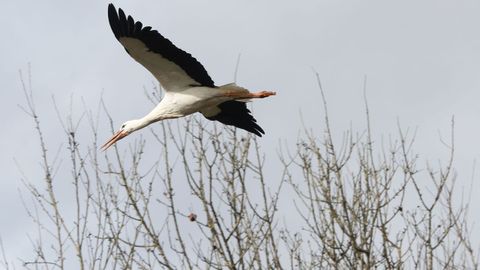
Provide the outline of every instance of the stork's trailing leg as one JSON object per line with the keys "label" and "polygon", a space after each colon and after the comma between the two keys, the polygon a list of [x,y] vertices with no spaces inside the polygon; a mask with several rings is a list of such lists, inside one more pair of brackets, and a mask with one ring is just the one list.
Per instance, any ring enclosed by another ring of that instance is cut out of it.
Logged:
{"label": "stork's trailing leg", "polygon": [[261,91],[253,93],[242,87],[238,86],[233,83],[219,87],[219,94],[221,97],[225,97],[230,98],[237,100],[246,100],[254,98],[264,98],[269,96],[276,95],[276,92],[270,91]]}
{"label": "stork's trailing leg", "polygon": [[259,92],[253,93],[249,93],[251,98],[264,98],[269,96],[276,95],[276,92],[270,91],[261,91]]}
{"label": "stork's trailing leg", "polygon": [[262,91],[253,93],[249,92],[244,92],[228,91],[224,93],[222,93],[222,96],[237,99],[244,99],[259,98],[263,98],[268,97],[274,95],[276,95],[276,92],[270,91]]}

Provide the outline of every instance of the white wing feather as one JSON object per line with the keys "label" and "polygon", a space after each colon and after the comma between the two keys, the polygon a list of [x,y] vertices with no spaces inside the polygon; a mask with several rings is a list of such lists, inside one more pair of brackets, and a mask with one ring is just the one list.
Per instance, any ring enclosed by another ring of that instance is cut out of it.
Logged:
{"label": "white wing feather", "polygon": [[158,80],[165,91],[172,91],[176,92],[185,90],[198,83],[189,76],[187,75],[185,71],[173,62],[166,59],[159,54],[151,51],[148,48],[142,41],[134,38],[122,37],[119,40],[133,58],[151,72],[154,77]]}

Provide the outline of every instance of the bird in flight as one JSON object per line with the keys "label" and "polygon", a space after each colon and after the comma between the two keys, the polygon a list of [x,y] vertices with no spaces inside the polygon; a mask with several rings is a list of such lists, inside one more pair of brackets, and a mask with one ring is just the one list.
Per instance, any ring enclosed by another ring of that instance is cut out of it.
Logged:
{"label": "bird in flight", "polygon": [[264,130],[257,124],[255,119],[247,108],[245,102],[255,98],[263,98],[277,94],[269,91],[252,92],[233,83],[221,86],[216,86],[202,65],[188,53],[178,48],[171,42],[149,26],[143,26],[141,22],[135,20],[130,16],[126,16],[122,9],[118,9],[118,13],[113,4],[109,4],[108,9],[109,24],[115,36],[130,56],[146,68],[159,82],[165,93],[159,104],[149,113],[142,118],[128,121],[122,124],[121,128],[101,147],[104,151],[121,139],[135,131],[155,122],[167,119],[178,118],[199,112],[211,121],[215,120],[227,125],[232,125],[260,136],[264,135]]}

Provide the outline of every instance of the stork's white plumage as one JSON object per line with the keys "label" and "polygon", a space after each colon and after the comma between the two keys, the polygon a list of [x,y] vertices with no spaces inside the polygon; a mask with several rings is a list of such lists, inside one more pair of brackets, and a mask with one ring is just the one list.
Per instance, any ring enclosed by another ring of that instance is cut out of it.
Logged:
{"label": "stork's white plumage", "polygon": [[125,122],[114,136],[101,147],[104,150],[131,133],[157,121],[181,117],[198,112],[202,113],[207,119],[219,121],[224,124],[235,126],[261,136],[264,132],[246,106],[245,101],[254,98],[264,98],[275,94],[276,92],[264,91],[253,93],[232,83],[220,87],[216,86],[202,65],[189,54],[178,48],[167,39],[149,26],[143,27],[142,22],[135,22],[131,16],[126,17],[122,9],[117,10],[113,5],[109,3],[108,12],[109,22],[114,35],[124,47],[128,54],[152,73],[166,92],[161,101],[152,111],[142,118]]}

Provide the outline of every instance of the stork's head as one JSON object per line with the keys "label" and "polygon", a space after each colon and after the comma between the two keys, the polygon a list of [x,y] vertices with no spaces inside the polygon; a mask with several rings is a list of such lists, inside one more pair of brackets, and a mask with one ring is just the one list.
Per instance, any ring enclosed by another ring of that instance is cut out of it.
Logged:
{"label": "stork's head", "polygon": [[114,144],[118,141],[127,136],[133,132],[145,126],[141,120],[131,120],[122,124],[119,130],[100,148],[104,151]]}

